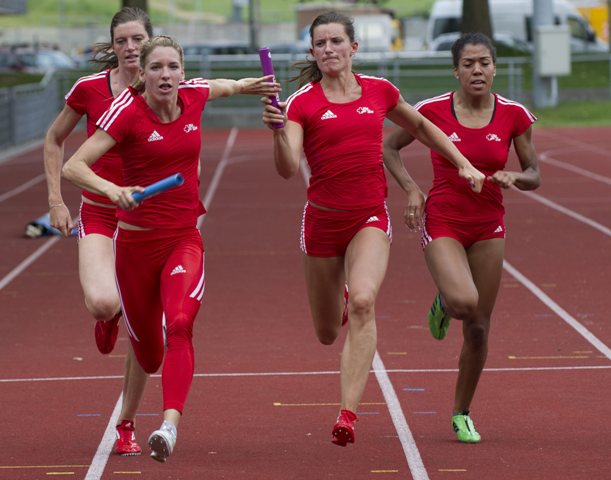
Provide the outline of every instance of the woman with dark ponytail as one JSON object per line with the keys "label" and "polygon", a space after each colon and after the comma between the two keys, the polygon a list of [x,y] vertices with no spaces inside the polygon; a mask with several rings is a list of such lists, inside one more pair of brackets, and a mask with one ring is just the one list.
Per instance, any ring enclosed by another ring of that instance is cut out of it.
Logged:
{"label": "woman with dark ponytail", "polygon": [[[113,16],[110,27],[110,42],[96,45],[94,61],[102,66],[101,72],[79,78],[65,97],[66,104],[47,132],[44,147],[44,161],[48,190],[50,224],[68,237],[74,227],[69,209],[63,200],[61,192],[61,170],[64,158],[64,143],[84,115],[87,119],[87,135],[92,136],[96,129],[96,121],[115,99],[137,76],[139,69],[140,48],[153,34],[151,22],[146,12],[138,8],[124,7]],[[86,307],[96,321],[94,330],[97,349],[104,354],[109,354],[114,348],[117,337],[121,312],[119,297],[115,282],[113,243],[112,239],[117,223],[115,206],[106,197],[83,191],[77,230],[78,240],[79,274]],[[121,412],[117,420],[117,437],[114,452],[121,455],[141,455],[141,449],[135,439],[135,416],[148,377],[135,359],[133,349],[129,345],[126,358]],[[122,184],[122,168],[120,155],[114,150],[107,153],[94,168],[98,174],[118,184]]]}
{"label": "woman with dark ponytail", "polygon": [[[385,79],[352,72],[352,58],[358,49],[352,20],[339,12],[328,12],[316,17],[310,28],[312,60],[304,62],[296,79],[302,87],[276,108],[266,98],[262,119],[273,133],[273,156],[277,172],[286,179],[298,172],[301,155],[304,150],[311,174],[303,216],[300,240],[311,312],[317,337],[325,346],[334,343],[346,321],[349,327],[341,358],[341,408],[332,432],[332,442],[340,447],[355,442],[356,411],[364,390],[376,347],[375,301],[387,269],[392,230],[385,202],[387,188],[382,159],[383,124],[386,117],[409,131],[423,143],[442,152],[458,170],[458,174],[476,193],[481,189],[484,178],[454,146],[442,132],[405,102],[397,88]],[[284,128],[275,128],[281,122]]]}

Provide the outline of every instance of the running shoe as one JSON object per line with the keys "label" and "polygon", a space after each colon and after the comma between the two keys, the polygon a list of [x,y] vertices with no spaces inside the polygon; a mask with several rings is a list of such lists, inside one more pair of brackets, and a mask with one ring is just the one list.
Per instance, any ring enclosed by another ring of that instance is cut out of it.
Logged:
{"label": "running shoe", "polygon": [[116,426],[116,442],[114,448],[114,453],[123,456],[135,456],[140,455],[142,451],[140,446],[136,443],[134,422],[130,420],[123,420],[120,424]]}
{"label": "running shoe", "polygon": [[355,439],[355,427],[354,423],[358,418],[356,414],[349,410],[342,409],[333,428],[332,435],[332,442],[336,445],[344,447],[349,443],[354,443]]}
{"label": "running shoe", "polygon": [[151,451],[151,457],[158,462],[165,462],[172,453],[176,443],[176,432],[168,428],[164,428],[164,424],[160,429],[153,432],[148,439],[148,444]]}
{"label": "running shoe", "polygon": [[434,338],[441,340],[446,337],[450,324],[451,319],[444,309],[441,302],[441,295],[439,292],[435,298],[431,307],[428,313],[428,320],[430,332]]}
{"label": "running shoe", "polygon": [[348,321],[349,320],[348,315],[348,287],[349,286],[345,285],[344,292],[344,309],[342,315],[342,321],[341,325],[344,326]]}
{"label": "running shoe", "polygon": [[452,416],[452,422],[453,428],[456,434],[458,441],[465,443],[476,443],[480,442],[481,438],[480,434],[476,431],[468,411]]}
{"label": "running shoe", "polygon": [[112,320],[104,321],[98,320],[95,325],[95,329],[94,329],[96,345],[99,351],[103,354],[109,354],[114,348],[118,335],[119,323],[121,312],[111,319]]}

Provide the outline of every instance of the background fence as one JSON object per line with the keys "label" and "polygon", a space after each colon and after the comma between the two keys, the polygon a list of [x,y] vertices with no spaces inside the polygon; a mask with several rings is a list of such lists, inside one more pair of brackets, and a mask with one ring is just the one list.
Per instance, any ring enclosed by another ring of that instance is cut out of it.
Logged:
{"label": "background fence", "polygon": [[[71,87],[78,77],[91,72],[77,71],[64,71],[47,74],[39,84],[28,84],[0,90],[0,148],[4,148],[42,137],[57,114],[63,107],[64,101],[63,96]],[[411,57],[395,53],[359,54],[355,58],[355,70],[371,75],[384,77],[400,88],[405,99],[413,104],[421,100],[456,88],[456,81],[452,73],[451,60],[448,56],[438,57]],[[559,79],[559,101],[576,100],[611,100],[611,54],[589,54],[573,58],[571,79]],[[207,105],[203,123],[208,127],[252,127],[263,126],[260,119],[262,106],[256,97],[249,96],[236,96],[211,102]],[[201,61],[189,62],[186,66],[187,78],[200,76],[204,78],[236,78],[257,76],[261,75],[258,55],[219,55],[203,57]],[[494,90],[502,95],[528,105],[530,104],[532,72],[530,58],[524,57],[498,58]],[[295,62],[305,58],[305,54],[274,54],[276,76],[283,86],[282,99],[286,98],[297,89],[297,84],[287,81],[298,72],[293,66]]]}

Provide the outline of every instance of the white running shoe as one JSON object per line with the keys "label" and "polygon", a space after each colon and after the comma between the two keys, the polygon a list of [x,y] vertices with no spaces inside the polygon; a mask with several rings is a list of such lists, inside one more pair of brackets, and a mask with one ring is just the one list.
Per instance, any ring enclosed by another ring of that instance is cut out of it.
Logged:
{"label": "white running shoe", "polygon": [[172,452],[176,443],[176,435],[168,429],[161,428],[161,429],[154,431],[150,436],[148,440],[148,444],[151,451],[151,457],[155,460],[161,462],[165,462]]}

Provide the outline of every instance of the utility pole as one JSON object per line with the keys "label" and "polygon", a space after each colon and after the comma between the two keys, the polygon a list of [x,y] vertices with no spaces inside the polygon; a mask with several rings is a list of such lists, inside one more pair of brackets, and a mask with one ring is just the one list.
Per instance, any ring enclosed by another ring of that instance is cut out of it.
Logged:
{"label": "utility pole", "polygon": [[536,107],[549,107],[554,106],[557,102],[557,78],[552,76],[541,76],[538,67],[542,54],[541,42],[537,41],[538,29],[542,27],[554,25],[553,0],[538,0],[533,2],[533,20],[532,25],[534,42],[533,63],[533,102]]}
{"label": "utility pole", "polygon": [[249,19],[250,41],[250,47],[254,50],[259,48],[259,36],[260,14],[260,0],[249,0]]}

